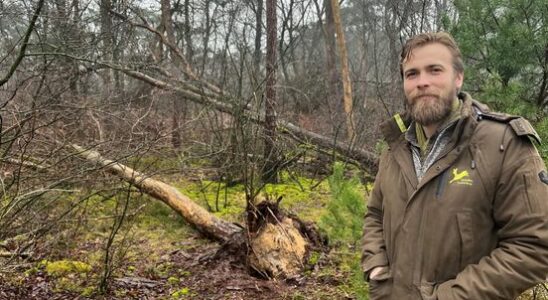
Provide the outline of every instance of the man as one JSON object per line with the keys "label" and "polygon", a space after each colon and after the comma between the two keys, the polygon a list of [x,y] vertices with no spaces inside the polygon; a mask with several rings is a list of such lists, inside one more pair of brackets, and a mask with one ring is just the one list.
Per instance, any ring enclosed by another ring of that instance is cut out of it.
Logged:
{"label": "man", "polygon": [[460,50],[449,33],[423,33],[407,41],[400,56],[404,90],[408,106],[408,117],[395,116],[381,126],[389,148],[381,155],[379,172],[368,205],[364,228],[362,266],[370,291],[370,299],[409,299],[470,300],[513,299],[526,289],[546,279],[548,272],[548,176],[545,165],[531,141],[540,139],[529,123],[523,118],[490,112],[486,106],[472,99],[468,94],[459,92],[464,80],[464,70]]}

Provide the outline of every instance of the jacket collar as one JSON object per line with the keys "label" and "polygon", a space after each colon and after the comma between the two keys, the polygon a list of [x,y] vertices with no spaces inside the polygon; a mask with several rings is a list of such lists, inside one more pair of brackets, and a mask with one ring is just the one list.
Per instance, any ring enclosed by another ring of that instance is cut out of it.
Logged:
{"label": "jacket collar", "polygon": [[[456,142],[461,133],[464,134],[465,124],[472,125],[476,123],[475,121],[476,111],[484,112],[489,111],[487,106],[475,100],[466,92],[460,92],[457,97],[463,101],[461,112],[461,116],[457,123],[457,127],[453,134],[453,141]],[[396,116],[382,122],[380,128],[386,142],[391,146],[395,146],[396,143],[400,143],[404,139],[405,132],[402,132],[396,120]],[[406,112],[399,115],[404,124],[405,128],[409,128],[412,123],[412,120],[409,114]],[[460,140],[462,140],[466,136],[461,136]]]}

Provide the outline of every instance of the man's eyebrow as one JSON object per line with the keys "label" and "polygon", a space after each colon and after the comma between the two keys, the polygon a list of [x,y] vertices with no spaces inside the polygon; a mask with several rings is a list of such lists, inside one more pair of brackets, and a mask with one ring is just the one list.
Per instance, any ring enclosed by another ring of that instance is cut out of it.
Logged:
{"label": "man's eyebrow", "polygon": [[405,70],[404,69],[404,74],[411,72],[415,72],[418,71],[418,68],[410,68]]}
{"label": "man's eyebrow", "polygon": [[438,67],[440,68],[444,68],[445,67],[441,64],[431,64],[427,66],[427,69],[430,69]]}

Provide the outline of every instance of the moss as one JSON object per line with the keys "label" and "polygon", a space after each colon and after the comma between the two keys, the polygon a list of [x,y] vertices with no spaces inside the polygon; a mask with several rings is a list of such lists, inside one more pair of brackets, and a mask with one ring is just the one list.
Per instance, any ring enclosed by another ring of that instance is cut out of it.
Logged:
{"label": "moss", "polygon": [[180,282],[179,278],[171,276],[171,278],[170,276],[167,280],[168,284],[173,285],[175,285],[179,283]]}
{"label": "moss", "polygon": [[178,290],[172,293],[171,296],[172,299],[177,299],[192,298],[196,295],[195,293],[191,293],[190,289],[186,287],[183,288]]}
{"label": "moss", "polygon": [[[318,210],[325,206],[328,190],[327,182],[320,182],[316,179],[311,179],[286,172],[280,173],[281,183],[277,184],[269,184],[265,185],[263,191],[259,194],[258,198],[263,199],[267,198],[271,199],[275,199],[279,196],[284,196],[281,204],[283,208],[290,210],[298,214],[301,218],[311,221],[317,219],[319,216]],[[211,208],[215,215],[233,222],[243,221],[243,214],[246,203],[245,198],[244,185],[240,184],[229,186],[221,182],[203,180],[199,182],[180,182],[178,185],[180,192],[206,208]]]}
{"label": "moss", "polygon": [[80,294],[81,296],[85,297],[89,297],[93,295],[95,293],[96,289],[95,287],[87,287],[83,288]]}
{"label": "moss", "polygon": [[180,168],[183,163],[179,157],[173,156],[166,156],[160,157],[153,155],[133,155],[125,164],[128,166],[135,169],[146,173],[147,170],[164,170],[175,169]]}
{"label": "moss", "polygon": [[329,192],[327,182],[322,180],[308,178],[285,172],[280,173],[281,182],[277,184],[267,184],[260,194],[260,197],[274,200],[282,195],[281,207],[296,214],[302,219],[306,221],[316,221],[322,213],[323,209],[327,202]]}
{"label": "moss", "polygon": [[37,274],[40,270],[38,267],[33,267],[29,269],[24,272],[24,275],[27,277]]}
{"label": "moss", "polygon": [[225,217],[230,221],[237,221],[241,219],[241,213],[243,212],[245,205],[245,197],[244,186],[240,184],[231,186],[227,186],[225,183],[206,180],[203,180],[199,182],[182,182],[179,191],[190,198],[197,203],[210,210],[220,217]]}
{"label": "moss", "polygon": [[88,264],[83,262],[78,261],[64,260],[60,260],[62,261],[48,262],[45,263],[45,270],[48,275],[53,276],[62,276],[69,273],[87,273],[91,271],[92,267]]}
{"label": "moss", "polygon": [[312,251],[310,254],[308,261],[308,264],[312,266],[316,265],[318,262],[320,257],[320,253],[316,251]]}
{"label": "moss", "polygon": [[65,260],[55,261],[51,262],[47,260],[42,260],[37,264],[35,268],[30,269],[28,274],[42,270],[49,276],[51,276],[52,291],[57,292],[63,292],[65,291],[77,293],[84,297],[90,297],[96,290],[94,286],[88,286],[86,283],[91,279],[93,279],[92,268],[89,264],[79,261]]}

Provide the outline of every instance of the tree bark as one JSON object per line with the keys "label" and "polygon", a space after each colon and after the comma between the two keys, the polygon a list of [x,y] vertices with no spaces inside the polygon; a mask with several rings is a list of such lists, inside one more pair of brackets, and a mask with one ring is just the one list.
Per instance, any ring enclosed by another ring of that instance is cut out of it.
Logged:
{"label": "tree bark", "polygon": [[266,7],[267,29],[266,75],[265,112],[264,135],[264,155],[265,161],[262,173],[263,180],[266,182],[277,182],[277,168],[278,152],[276,148],[276,112],[277,103],[275,86],[277,78],[277,55],[276,51],[277,37],[277,21],[276,0],[266,0]]}
{"label": "tree bark", "polygon": [[[112,4],[111,0],[101,0],[100,3],[101,29],[102,49],[103,59],[107,61],[112,61],[113,57],[114,32],[112,26],[112,20],[110,14],[111,9],[112,11]],[[112,89],[112,76],[113,70],[109,69],[105,69],[102,74],[104,85],[104,94],[105,98],[110,97],[110,93]]]}
{"label": "tree bark", "polygon": [[[333,12],[330,0],[324,0],[324,5],[326,13],[325,26],[324,32],[326,59],[326,70],[327,78],[326,82],[327,94],[327,102],[329,106],[333,100],[336,104],[335,107],[338,115],[339,114],[338,105],[340,98],[339,87],[339,78],[336,65],[336,53],[335,30]],[[319,14],[319,18],[321,18],[321,14]]]}
{"label": "tree bark", "polygon": [[260,74],[261,49],[262,29],[263,2],[263,0],[257,0],[256,17],[255,33],[254,50],[253,56],[254,68],[254,72],[253,77],[256,79],[260,78],[259,74]]}
{"label": "tree bark", "polygon": [[188,64],[192,64],[193,52],[192,35],[191,31],[190,18],[190,0],[185,0],[184,5],[184,38],[186,45],[186,54],[187,62]]}
{"label": "tree bark", "polygon": [[341,75],[343,86],[343,99],[344,109],[346,116],[347,136],[349,140],[353,140],[354,136],[353,105],[352,94],[352,89],[350,76],[348,62],[348,58],[345,39],[342,24],[338,0],[331,0],[331,6],[336,33],[337,48],[338,48],[341,65]]}
{"label": "tree bark", "polygon": [[[172,102],[173,102],[171,138],[172,145],[175,151],[179,150],[181,146],[180,120],[181,116],[181,105],[180,101],[173,96]],[[161,22],[164,29],[167,37],[167,41],[172,45],[176,45],[176,42],[171,12],[171,5],[170,0],[161,0]],[[183,62],[181,57],[179,57],[171,47],[168,47],[171,58],[175,63],[179,70],[183,69],[184,62]]]}

